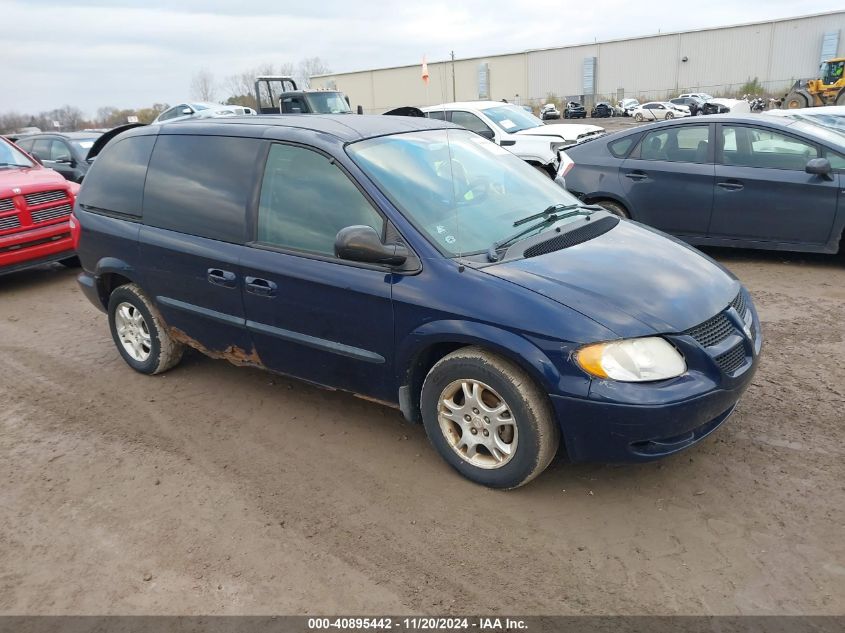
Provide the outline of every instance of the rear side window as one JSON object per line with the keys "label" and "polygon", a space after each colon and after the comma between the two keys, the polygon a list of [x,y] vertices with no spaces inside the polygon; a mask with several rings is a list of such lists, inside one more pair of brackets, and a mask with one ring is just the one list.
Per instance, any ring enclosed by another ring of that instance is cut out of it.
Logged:
{"label": "rear side window", "polygon": [[709,125],[680,125],[651,132],[645,136],[640,149],[640,157],[645,160],[655,160],[675,162],[702,163],[708,162],[709,152]]}
{"label": "rear side window", "polygon": [[137,217],[141,217],[144,185],[150,155],[156,140],[156,136],[135,136],[110,142],[98,156],[86,177],[78,198],[80,204],[89,207],[114,213]]}
{"label": "rear side window", "polygon": [[445,112],[442,110],[435,111],[431,111],[425,114],[427,117],[432,119],[445,120]]}
{"label": "rear side window", "polygon": [[384,220],[347,175],[324,155],[305,148],[279,144],[274,144],[269,154],[262,185],[257,226],[257,241],[265,244],[333,257],[336,235],[343,228],[355,225],[369,225],[381,234],[383,230]]}
{"label": "rear side window", "polygon": [[639,137],[639,135],[630,135],[614,141],[608,144],[608,149],[613,156],[617,158],[624,158],[629,152],[631,148]]}
{"label": "rear side window", "polygon": [[158,140],[150,162],[144,196],[144,223],[148,225],[226,242],[243,243],[246,237],[245,219],[247,206],[255,183],[255,167],[262,141],[257,139],[209,136],[161,135]]}

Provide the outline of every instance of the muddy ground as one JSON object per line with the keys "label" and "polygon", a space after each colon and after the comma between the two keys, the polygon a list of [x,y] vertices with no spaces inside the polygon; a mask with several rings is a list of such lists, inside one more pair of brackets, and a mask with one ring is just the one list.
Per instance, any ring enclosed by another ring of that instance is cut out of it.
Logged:
{"label": "muddy ground", "polygon": [[105,318],[75,289],[74,272],[52,266],[0,278],[0,613],[47,614],[495,613],[500,614],[840,614],[845,612],[845,366],[845,259],[723,250],[709,251],[747,283],[759,307],[766,339],[760,370],[733,418],[700,446],[662,462],[643,465],[571,465],[559,459],[533,484],[513,492],[493,492],[461,479],[437,457],[420,428],[406,425],[396,410],[191,353],[173,372],[149,378],[129,370],[112,345]]}

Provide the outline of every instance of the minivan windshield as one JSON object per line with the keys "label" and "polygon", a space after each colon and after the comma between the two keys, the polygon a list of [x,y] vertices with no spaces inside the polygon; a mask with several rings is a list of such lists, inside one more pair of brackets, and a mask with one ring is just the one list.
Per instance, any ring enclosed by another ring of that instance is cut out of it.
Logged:
{"label": "minivan windshield", "polygon": [[512,105],[503,105],[489,108],[481,111],[499,127],[507,133],[515,133],[527,129],[539,127],[545,125],[542,121],[531,113]]}
{"label": "minivan windshield", "polygon": [[[522,160],[494,143],[465,130],[442,129],[398,134],[361,141],[350,145],[347,150],[352,159],[376,184],[401,212],[448,256],[486,254],[491,246],[510,237],[530,224],[514,225],[518,221],[556,206],[579,205],[579,200]],[[525,233],[526,237],[577,218],[570,217],[554,224],[548,223]]]}

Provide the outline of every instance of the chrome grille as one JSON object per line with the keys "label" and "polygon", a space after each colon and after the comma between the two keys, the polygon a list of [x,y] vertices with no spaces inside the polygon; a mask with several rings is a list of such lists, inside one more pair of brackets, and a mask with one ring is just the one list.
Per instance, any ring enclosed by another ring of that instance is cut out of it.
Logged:
{"label": "chrome grille", "polygon": [[742,367],[745,364],[746,354],[744,346],[741,342],[726,352],[715,358],[717,364],[725,373],[730,374]]}
{"label": "chrome grille", "polygon": [[8,211],[14,209],[14,201],[10,198],[0,199],[0,211]]}
{"label": "chrome grille", "polygon": [[66,199],[67,197],[65,190],[52,190],[54,191],[36,192],[38,193],[26,194],[24,197],[28,206],[33,206]]}
{"label": "chrome grille", "polygon": [[33,223],[38,223],[47,221],[70,215],[72,208],[70,204],[66,204],[53,207],[32,212],[31,215]]}
{"label": "chrome grille", "polygon": [[20,221],[18,215],[11,215],[4,217],[0,217],[0,231],[12,229],[20,227]]}

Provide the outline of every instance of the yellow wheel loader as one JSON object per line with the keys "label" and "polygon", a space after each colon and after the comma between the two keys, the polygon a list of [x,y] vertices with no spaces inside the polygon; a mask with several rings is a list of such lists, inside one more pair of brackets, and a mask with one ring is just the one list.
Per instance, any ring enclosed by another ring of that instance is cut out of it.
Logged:
{"label": "yellow wheel loader", "polygon": [[791,109],[831,105],[845,105],[845,77],[842,76],[845,69],[845,58],[835,58],[826,61],[821,64],[818,78],[797,81],[781,104],[783,109]]}

